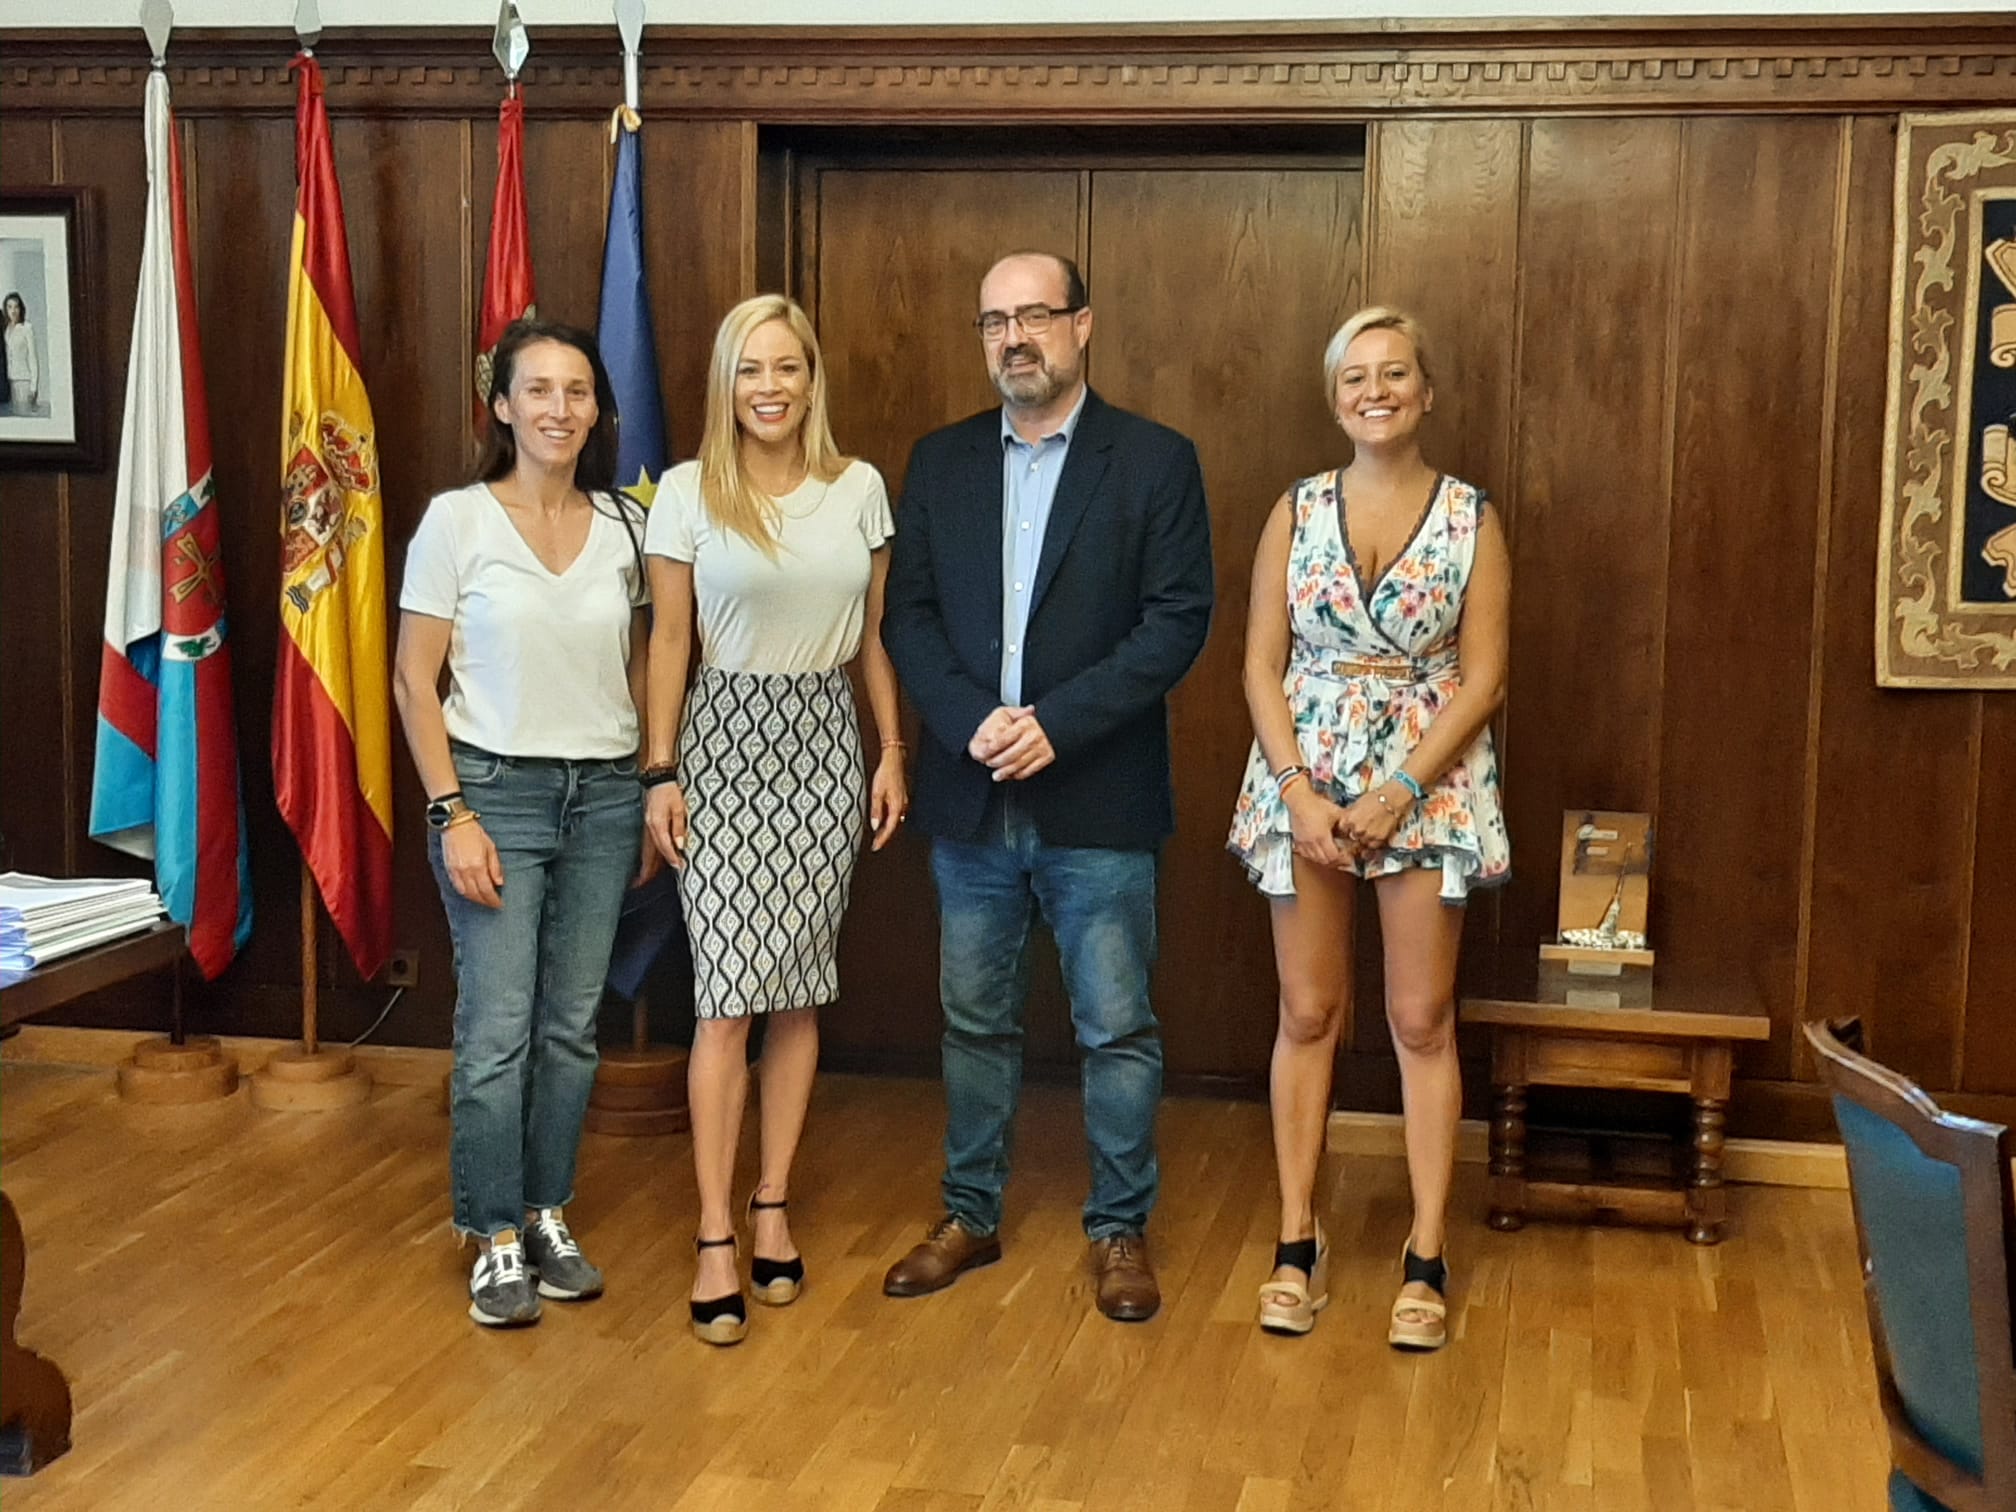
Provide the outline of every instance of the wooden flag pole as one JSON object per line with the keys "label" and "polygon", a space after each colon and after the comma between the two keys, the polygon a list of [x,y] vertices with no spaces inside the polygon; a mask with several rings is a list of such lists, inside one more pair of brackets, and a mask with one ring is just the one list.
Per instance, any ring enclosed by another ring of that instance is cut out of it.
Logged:
{"label": "wooden flag pole", "polygon": [[357,1106],[369,1099],[372,1085],[369,1075],[356,1065],[355,1057],[346,1047],[322,1048],[319,1043],[319,926],[318,889],[304,857],[301,867],[300,940],[302,975],[302,1039],[300,1045],[275,1052],[252,1079],[251,1096],[256,1106],[275,1111],[320,1111]]}
{"label": "wooden flag pole", "polygon": [[188,1036],[184,1032],[182,956],[178,955],[172,965],[172,1014],[170,1035],[143,1040],[134,1047],[133,1054],[116,1068],[115,1083],[122,1100],[146,1104],[187,1104],[224,1098],[237,1090],[240,1075],[235,1059],[212,1035]]}
{"label": "wooden flag pole", "polygon": [[631,1045],[601,1052],[583,1127],[593,1133],[635,1136],[684,1133],[691,1128],[686,1095],[687,1052],[674,1046],[655,1046],[650,1042],[647,999],[641,992],[634,1001]]}
{"label": "wooden flag pole", "polygon": [[172,1046],[182,1047],[186,1040],[183,988],[182,957],[178,955],[171,969],[171,1026],[169,1039]]}
{"label": "wooden flag pole", "polygon": [[312,872],[304,860],[301,870],[300,911],[300,951],[302,967],[302,1047],[309,1057],[318,1054],[318,1017],[319,995],[318,928],[316,893]]}
{"label": "wooden flag pole", "polygon": [[[170,1034],[141,1041],[116,1070],[116,1085],[123,1100],[153,1104],[187,1104],[222,1098],[236,1090],[239,1077],[236,1062],[213,1036],[188,1037],[185,1032],[182,990],[182,959],[179,953],[172,964],[172,1013]],[[145,0],[139,17],[149,45],[154,72],[162,76],[158,98],[150,77],[148,109],[151,117],[157,97],[162,119],[173,122],[166,101],[165,55],[175,20],[170,0]],[[55,1385],[62,1390],[62,1435],[37,1449],[59,1454],[67,1443],[68,1395],[57,1372]],[[16,1289],[4,1307],[8,1372],[16,1370],[12,1340]],[[10,1207],[6,1216],[10,1243],[17,1235]],[[9,1282],[18,1289],[19,1271],[7,1266]],[[152,248],[158,228],[150,224],[145,237]],[[144,309],[148,303],[144,275],[139,302]],[[31,1369],[49,1369],[30,1355]],[[136,354],[135,373],[144,365]]]}

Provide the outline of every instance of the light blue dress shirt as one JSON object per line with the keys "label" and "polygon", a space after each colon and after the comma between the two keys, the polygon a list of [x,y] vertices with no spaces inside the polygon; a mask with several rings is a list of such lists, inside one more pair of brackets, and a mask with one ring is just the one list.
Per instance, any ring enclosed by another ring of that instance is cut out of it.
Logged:
{"label": "light blue dress shirt", "polygon": [[1021,705],[1026,633],[1037,571],[1050,514],[1073,434],[1090,389],[1082,389],[1077,402],[1057,430],[1032,444],[1021,439],[1003,406],[1001,426],[1003,449],[1003,526],[1002,559],[1003,612],[1000,694],[1005,706]]}

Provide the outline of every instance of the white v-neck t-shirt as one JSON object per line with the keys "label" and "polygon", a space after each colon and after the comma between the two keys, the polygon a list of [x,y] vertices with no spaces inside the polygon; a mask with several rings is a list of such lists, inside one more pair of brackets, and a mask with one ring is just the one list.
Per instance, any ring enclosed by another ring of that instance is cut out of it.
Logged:
{"label": "white v-neck t-shirt", "polygon": [[[408,547],[400,609],[453,622],[448,659],[450,689],[442,710],[450,738],[498,755],[577,759],[618,759],[637,753],[640,728],[627,681],[633,611],[648,601],[637,548],[645,527],[634,505],[601,495],[583,549],[565,571],[555,574],[540,561],[489,487],[479,483],[434,497]],[[629,524],[613,516],[618,507],[627,511]]]}
{"label": "white v-neck t-shirt", "polygon": [[693,564],[703,663],[737,673],[796,674],[824,672],[853,660],[861,643],[873,552],[889,542],[894,526],[884,481],[872,464],[856,459],[829,483],[812,478],[778,500],[780,546],[774,560],[745,538],[714,526],[701,499],[698,461],[681,462],[663,476],[650,513],[645,552]]}

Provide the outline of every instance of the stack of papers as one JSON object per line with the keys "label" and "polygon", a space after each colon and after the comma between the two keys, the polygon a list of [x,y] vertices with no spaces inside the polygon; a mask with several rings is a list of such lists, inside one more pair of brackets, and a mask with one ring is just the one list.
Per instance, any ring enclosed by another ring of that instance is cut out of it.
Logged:
{"label": "stack of papers", "polygon": [[151,928],[165,911],[162,901],[146,879],[60,879],[10,872],[0,874],[0,985],[62,957]]}

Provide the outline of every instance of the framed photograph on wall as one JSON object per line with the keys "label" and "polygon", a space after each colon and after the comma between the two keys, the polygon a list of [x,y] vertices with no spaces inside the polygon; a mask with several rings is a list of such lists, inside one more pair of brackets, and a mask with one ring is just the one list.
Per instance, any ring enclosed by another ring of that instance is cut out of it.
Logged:
{"label": "framed photograph on wall", "polygon": [[89,188],[54,186],[0,193],[0,467],[89,471],[103,466],[97,328],[102,291],[92,283],[95,197]]}

